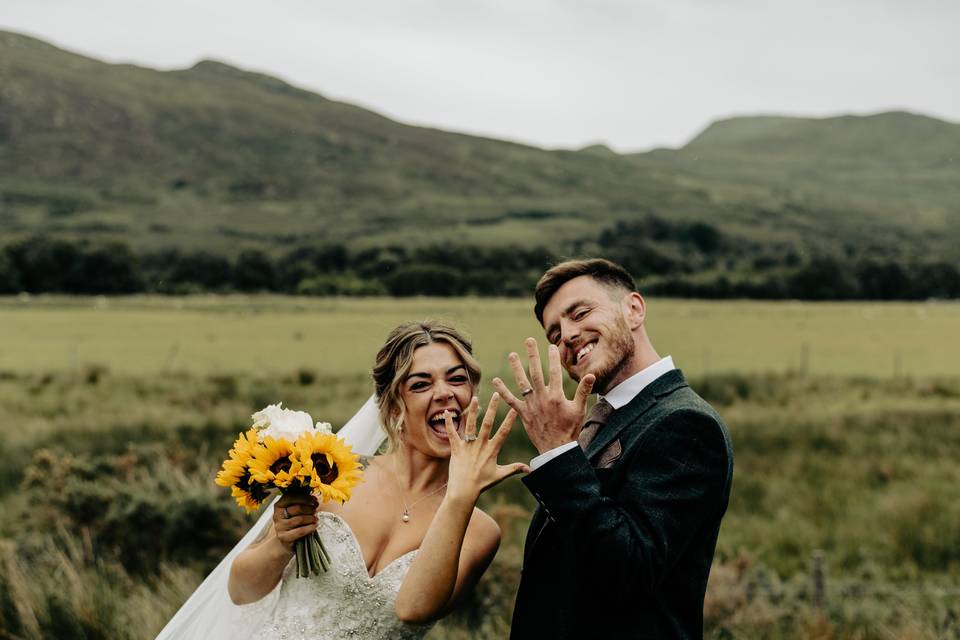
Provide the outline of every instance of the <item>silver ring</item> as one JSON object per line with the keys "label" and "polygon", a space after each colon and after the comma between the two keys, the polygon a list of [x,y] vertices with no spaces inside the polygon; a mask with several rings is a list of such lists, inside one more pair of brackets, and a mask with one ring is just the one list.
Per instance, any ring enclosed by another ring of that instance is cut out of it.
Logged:
{"label": "silver ring", "polygon": [[524,397],[532,393],[533,393],[533,388],[528,388],[521,391],[521,395]]}
{"label": "silver ring", "polygon": [[478,435],[466,434],[463,439],[464,442],[470,442],[474,441],[478,439]]}
{"label": "silver ring", "polygon": [[290,519],[291,517],[288,512],[287,509],[287,507],[284,507],[282,511],[284,519]]}

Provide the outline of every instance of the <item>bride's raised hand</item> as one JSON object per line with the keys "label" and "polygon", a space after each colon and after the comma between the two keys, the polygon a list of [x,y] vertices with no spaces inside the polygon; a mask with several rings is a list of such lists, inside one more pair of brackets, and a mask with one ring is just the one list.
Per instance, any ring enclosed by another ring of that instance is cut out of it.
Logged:
{"label": "bride's raised hand", "polygon": [[455,430],[450,412],[445,413],[445,425],[451,449],[448,478],[447,495],[454,498],[460,498],[474,502],[483,491],[512,475],[529,472],[529,467],[524,463],[498,464],[497,457],[511,430],[517,416],[513,408],[508,412],[497,431],[491,435],[500,399],[499,393],[494,393],[491,397],[478,432],[476,426],[479,403],[476,397],[472,398],[465,416],[463,438]]}
{"label": "bride's raised hand", "polygon": [[308,535],[317,529],[318,519],[316,515],[316,510],[319,504],[317,498],[311,495],[304,495],[288,494],[281,497],[274,505],[273,523],[277,539],[293,554],[295,541]]}

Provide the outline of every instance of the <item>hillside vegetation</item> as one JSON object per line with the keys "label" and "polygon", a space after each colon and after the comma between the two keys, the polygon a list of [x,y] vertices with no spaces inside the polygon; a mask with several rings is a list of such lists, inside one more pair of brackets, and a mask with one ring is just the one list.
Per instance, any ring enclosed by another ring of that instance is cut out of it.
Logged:
{"label": "hillside vegetation", "polygon": [[[704,297],[917,299],[960,296],[960,125],[906,112],[816,119],[773,117],[734,118],[713,124],[682,149],[620,155],[598,144],[579,150],[551,150],[398,123],[370,111],[291,86],[281,80],[209,60],[173,72],[108,64],[11,32],[0,34],[0,292],[110,293],[263,290],[311,294],[514,294],[527,290],[546,262],[576,254],[603,254],[622,261],[659,294]],[[332,267],[326,257],[332,248],[344,255]],[[258,277],[236,276],[251,264]],[[427,271],[404,272],[411,264]]]}

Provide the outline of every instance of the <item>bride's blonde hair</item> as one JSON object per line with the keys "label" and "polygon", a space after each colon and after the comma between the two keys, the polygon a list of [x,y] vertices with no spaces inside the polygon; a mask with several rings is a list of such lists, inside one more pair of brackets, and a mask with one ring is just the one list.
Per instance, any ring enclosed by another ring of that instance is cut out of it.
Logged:
{"label": "bride's blonde hair", "polygon": [[388,450],[393,451],[399,445],[400,430],[404,422],[406,409],[401,392],[402,385],[412,366],[414,353],[417,348],[436,343],[448,343],[457,353],[467,370],[468,376],[474,388],[478,385],[481,377],[480,365],[474,357],[470,339],[457,329],[436,320],[428,320],[402,324],[391,331],[377,355],[375,365],[372,372],[381,424],[385,427],[388,438]]}

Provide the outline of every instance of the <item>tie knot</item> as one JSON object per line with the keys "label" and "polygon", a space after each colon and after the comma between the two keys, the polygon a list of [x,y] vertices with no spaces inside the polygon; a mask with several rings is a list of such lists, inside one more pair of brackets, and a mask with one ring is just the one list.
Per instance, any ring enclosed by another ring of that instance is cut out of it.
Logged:
{"label": "tie knot", "polygon": [[600,399],[593,407],[587,417],[585,424],[596,423],[601,425],[606,423],[606,422],[614,410],[613,406],[604,399]]}

